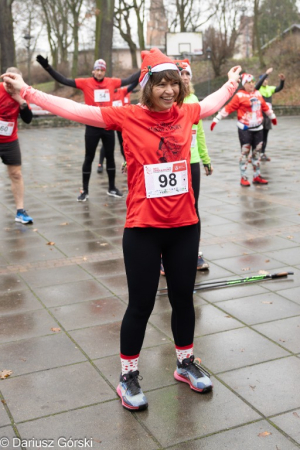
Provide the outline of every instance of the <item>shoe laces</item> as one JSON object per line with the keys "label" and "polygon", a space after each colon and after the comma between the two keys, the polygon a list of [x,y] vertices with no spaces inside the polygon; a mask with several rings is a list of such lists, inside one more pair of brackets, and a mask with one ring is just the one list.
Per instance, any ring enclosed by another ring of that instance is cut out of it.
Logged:
{"label": "shoe laces", "polygon": [[201,360],[197,358],[197,359],[194,358],[194,354],[188,358],[184,359],[181,364],[185,368],[193,375],[197,378],[201,378],[204,376],[210,377],[210,376],[209,372],[204,369],[200,364]]}
{"label": "shoe laces", "polygon": [[136,395],[140,394],[141,390],[140,383],[139,385],[139,380],[143,380],[143,377],[139,376],[139,371],[130,372],[128,373],[123,375],[122,377],[122,381],[126,383],[127,389],[128,390],[129,390],[132,395]]}

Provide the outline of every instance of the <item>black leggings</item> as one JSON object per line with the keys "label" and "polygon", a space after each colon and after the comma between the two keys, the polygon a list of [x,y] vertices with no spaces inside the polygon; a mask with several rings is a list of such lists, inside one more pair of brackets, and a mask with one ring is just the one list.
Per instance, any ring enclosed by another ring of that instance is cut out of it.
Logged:
{"label": "black leggings", "polygon": [[265,153],[266,145],[267,147],[268,134],[270,130],[264,128],[263,131],[263,143],[261,153],[263,154]]}
{"label": "black leggings", "polygon": [[125,228],[123,238],[123,248],[129,295],[129,303],[122,322],[121,331],[121,355],[132,356],[139,354],[142,346],[148,320],[153,309],[160,275],[161,254],[164,262],[169,299],[172,309],[171,326],[175,344],[181,347],[193,344],[195,321],[195,315],[193,301],[193,292],[196,273],[199,237],[197,228],[197,224],[189,226],[174,228]]}
{"label": "black leggings", "polygon": [[197,215],[199,220],[198,225],[199,239],[200,241],[201,231],[201,223],[198,206],[198,202],[200,193],[200,184],[201,176],[200,163],[193,163],[189,166],[191,166],[191,177],[193,192],[194,190],[195,204],[196,213]]}
{"label": "black leggings", "polygon": [[[117,135],[120,147],[120,150],[122,155],[124,159],[124,161],[126,160],[125,157],[123,146],[123,142],[122,133],[119,131],[117,131]],[[106,153],[103,144],[100,150],[99,162],[99,166],[100,164],[102,167],[105,157],[106,157]]]}
{"label": "black leggings", "polygon": [[97,146],[100,140],[101,139],[105,148],[105,152],[107,160],[107,166],[106,166],[109,182],[109,188],[110,190],[115,188],[115,165],[114,154],[115,138],[114,131],[90,126],[86,126],[85,139],[85,157],[84,162],[82,167],[83,185],[83,190],[88,193],[89,182],[91,173],[92,165],[95,155]]}

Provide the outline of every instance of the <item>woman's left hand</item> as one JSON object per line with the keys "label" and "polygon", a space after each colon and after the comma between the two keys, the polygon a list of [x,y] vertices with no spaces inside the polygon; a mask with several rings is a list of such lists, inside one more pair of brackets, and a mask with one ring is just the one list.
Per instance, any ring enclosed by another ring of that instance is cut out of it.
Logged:
{"label": "woman's left hand", "polygon": [[234,66],[233,69],[232,67],[228,73],[228,77],[229,81],[234,81],[238,83],[240,82],[240,73],[242,69],[241,66]]}

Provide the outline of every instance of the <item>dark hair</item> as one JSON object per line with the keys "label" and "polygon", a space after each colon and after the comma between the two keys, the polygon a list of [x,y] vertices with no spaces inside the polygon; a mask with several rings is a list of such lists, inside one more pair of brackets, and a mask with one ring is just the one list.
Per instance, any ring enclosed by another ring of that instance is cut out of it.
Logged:
{"label": "dark hair", "polygon": [[158,85],[164,78],[167,82],[174,81],[179,82],[179,93],[177,99],[175,100],[178,106],[181,107],[184,99],[186,95],[186,89],[179,73],[175,70],[167,70],[159,72],[153,73],[149,77],[149,79],[144,88],[141,92],[140,102],[144,105],[151,109],[153,108],[152,97],[152,90],[155,85]]}

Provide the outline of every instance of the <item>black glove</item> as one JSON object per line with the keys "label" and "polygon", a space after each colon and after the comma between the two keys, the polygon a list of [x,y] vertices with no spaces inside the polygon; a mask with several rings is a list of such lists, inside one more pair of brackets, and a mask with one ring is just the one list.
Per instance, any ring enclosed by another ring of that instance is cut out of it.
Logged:
{"label": "black glove", "polygon": [[49,67],[48,58],[44,58],[42,55],[38,55],[36,58],[37,61],[46,71]]}
{"label": "black glove", "polygon": [[203,164],[205,168],[206,167],[208,170],[208,175],[212,174],[211,173],[211,164],[210,163],[208,164]]}

